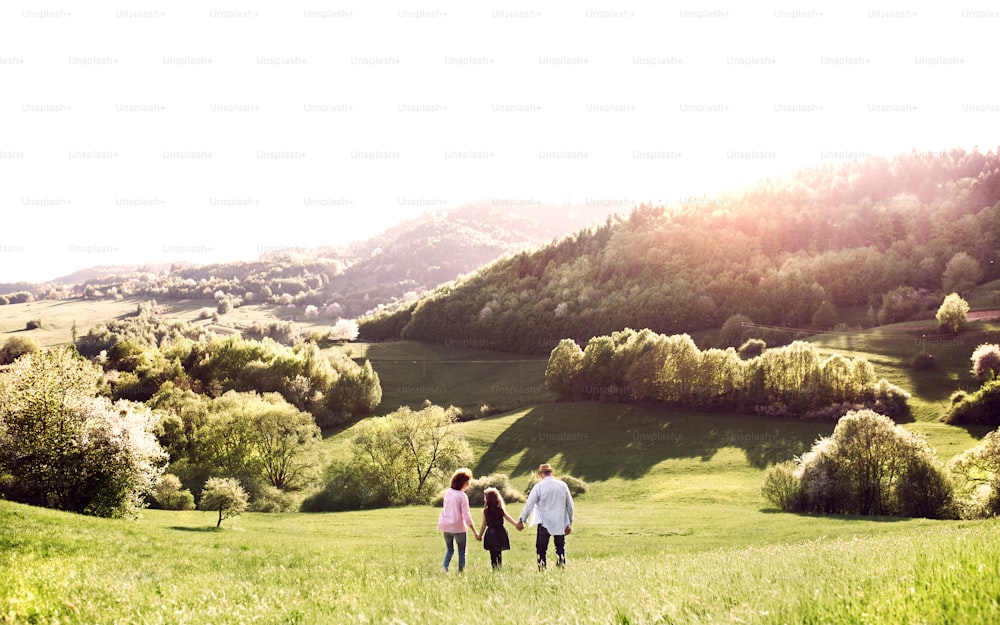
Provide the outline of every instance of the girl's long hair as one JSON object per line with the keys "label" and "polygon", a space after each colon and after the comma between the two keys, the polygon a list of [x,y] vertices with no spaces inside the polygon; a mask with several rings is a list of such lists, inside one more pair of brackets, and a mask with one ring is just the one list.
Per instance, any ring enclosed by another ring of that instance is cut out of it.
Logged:
{"label": "girl's long hair", "polygon": [[490,487],[484,490],[484,510],[497,510],[501,511],[504,510],[504,501],[502,496],[496,487]]}

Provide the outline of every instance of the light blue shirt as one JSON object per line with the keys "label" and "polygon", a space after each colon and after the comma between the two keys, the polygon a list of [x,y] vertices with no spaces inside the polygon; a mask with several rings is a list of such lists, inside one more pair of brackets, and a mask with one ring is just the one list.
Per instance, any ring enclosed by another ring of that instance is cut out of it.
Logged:
{"label": "light blue shirt", "polygon": [[549,534],[556,536],[564,534],[566,528],[573,524],[574,507],[572,497],[568,487],[565,483],[551,475],[544,478],[531,489],[526,504],[519,518],[522,522],[526,521],[530,514],[534,511],[533,524],[539,524],[545,527]]}

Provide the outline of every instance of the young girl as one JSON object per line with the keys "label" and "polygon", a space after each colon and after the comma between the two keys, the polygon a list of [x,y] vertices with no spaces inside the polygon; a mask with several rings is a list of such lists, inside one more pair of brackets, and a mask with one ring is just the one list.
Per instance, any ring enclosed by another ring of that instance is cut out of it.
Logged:
{"label": "young girl", "polygon": [[469,500],[465,492],[472,477],[471,471],[466,468],[456,470],[451,479],[450,488],[445,492],[443,505],[438,522],[438,528],[443,534],[446,546],[446,550],[442,569],[447,573],[457,545],[458,555],[458,571],[463,573],[466,563],[466,526],[471,528],[477,540],[481,540],[480,534],[476,533],[474,521],[470,513]]}
{"label": "young girl", "polygon": [[480,531],[485,549],[490,551],[492,568],[497,569],[502,568],[502,551],[510,549],[509,535],[504,525],[504,519],[513,524],[517,523],[506,511],[503,498],[496,488],[491,487],[484,490],[484,502],[483,519]]}

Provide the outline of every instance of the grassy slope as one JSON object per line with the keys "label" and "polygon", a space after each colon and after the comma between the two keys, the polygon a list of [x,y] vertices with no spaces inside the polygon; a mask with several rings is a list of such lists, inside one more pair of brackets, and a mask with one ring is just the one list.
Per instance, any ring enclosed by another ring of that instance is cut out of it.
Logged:
{"label": "grassy slope", "polygon": [[214,513],[146,511],[139,522],[94,519],[0,502],[0,622],[79,623],[465,623],[481,621],[483,608],[498,623],[815,623],[990,622],[1000,617],[999,521],[977,523],[791,515],[765,511],[759,492],[763,462],[803,447],[827,426],[718,415],[697,415],[605,405],[558,403],[460,425],[480,454],[476,474],[507,470],[521,486],[538,461],[548,460],[591,482],[591,491],[577,499],[576,531],[568,540],[571,569],[540,574],[533,568],[532,532],[513,533],[504,571],[493,573],[478,543],[471,543],[468,574],[461,578],[440,573],[441,544],[435,529],[436,508],[418,507],[336,514],[245,515],[216,531]]}
{"label": "grassy slope", "polygon": [[[578,498],[576,532],[569,540],[571,569],[546,573],[554,583],[541,583],[533,565],[531,533],[515,534],[505,570],[494,575],[477,543],[470,548],[470,570],[462,580],[439,573],[441,546],[434,525],[438,510],[424,507],[318,515],[245,515],[216,532],[212,513],[146,511],[139,522],[98,520],[0,502],[0,622],[141,623],[323,623],[338,622],[468,623],[488,617],[497,622],[578,623],[815,623],[990,622],[1000,618],[1000,521],[976,523],[788,515],[767,511],[759,490],[767,464],[803,452],[816,437],[831,432],[834,425],[615,405],[542,403],[459,425],[477,452],[476,475],[505,471],[522,488],[536,465],[544,461],[590,482],[590,492]],[[541,385],[544,365],[517,362],[517,357],[446,346],[392,343],[351,346],[357,356],[376,360],[388,402],[419,403],[415,386],[439,387],[427,396],[438,403],[477,406],[490,386],[529,387]],[[916,421],[905,426],[925,432],[944,460],[975,442],[975,433],[937,423],[934,405],[962,383],[971,348],[960,341],[938,345],[939,373],[917,376],[907,369],[914,348],[885,329],[847,336],[818,337],[823,350],[870,355],[879,374],[920,393],[914,400]],[[352,427],[327,439],[328,454],[345,454]],[[545,400],[525,391],[524,404]]]}
{"label": "grassy slope", "polygon": [[351,344],[343,348],[353,359],[370,359],[381,380],[383,397],[377,413],[386,414],[402,406],[418,408],[426,398],[435,404],[459,406],[467,416],[475,416],[485,404],[491,412],[509,411],[522,406],[552,401],[555,397],[544,387],[544,373],[548,359],[495,352],[470,347],[411,342],[372,343]]}
{"label": "grassy slope", "polygon": [[[72,325],[76,322],[78,335],[82,336],[92,327],[107,320],[135,312],[139,300],[105,301],[61,300],[45,300],[35,302],[0,306],[0,343],[5,342],[9,337],[17,335],[31,337],[44,347],[70,343],[72,339]],[[25,329],[27,322],[32,320],[41,320],[41,327],[30,331]]]}

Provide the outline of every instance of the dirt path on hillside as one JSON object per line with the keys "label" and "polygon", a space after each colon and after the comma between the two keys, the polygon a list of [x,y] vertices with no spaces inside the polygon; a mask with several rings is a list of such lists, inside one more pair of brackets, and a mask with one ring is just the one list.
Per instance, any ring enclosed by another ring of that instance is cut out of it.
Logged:
{"label": "dirt path on hillside", "polygon": [[972,311],[967,314],[967,321],[992,320],[1000,319],[1000,309],[991,309],[989,310],[982,310]]}

